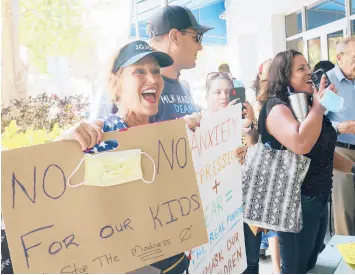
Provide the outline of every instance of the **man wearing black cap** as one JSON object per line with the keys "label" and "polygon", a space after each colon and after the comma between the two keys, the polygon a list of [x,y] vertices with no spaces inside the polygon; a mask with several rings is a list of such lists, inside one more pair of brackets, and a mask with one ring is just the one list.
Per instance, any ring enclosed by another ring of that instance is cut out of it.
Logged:
{"label": "man wearing black cap", "polygon": [[194,68],[196,65],[197,53],[204,48],[201,44],[204,33],[213,28],[204,26],[198,23],[191,11],[187,8],[179,6],[168,6],[159,9],[149,20],[148,31],[151,46],[157,50],[167,53],[173,58],[174,62],[172,66],[161,69],[164,81],[164,89],[162,93],[159,105],[159,110],[157,114],[151,118],[151,122],[157,122],[176,119],[200,110],[195,105],[188,87],[179,82],[178,77],[181,70]]}
{"label": "man wearing black cap", "polygon": [[[167,6],[156,11],[149,20],[148,29],[148,34],[150,38],[150,45],[156,50],[166,53],[171,56],[174,62],[171,66],[161,69],[164,82],[164,88],[161,95],[158,113],[150,118],[151,122],[157,122],[176,119],[193,113],[199,111],[192,98],[188,85],[183,85],[179,80],[180,71],[184,69],[190,69],[196,66],[197,53],[203,49],[201,44],[204,33],[213,28],[200,25],[190,10],[184,7],[178,6]],[[187,273],[190,261],[185,254],[185,252],[151,265],[157,268],[163,273],[177,274],[178,273]]]}

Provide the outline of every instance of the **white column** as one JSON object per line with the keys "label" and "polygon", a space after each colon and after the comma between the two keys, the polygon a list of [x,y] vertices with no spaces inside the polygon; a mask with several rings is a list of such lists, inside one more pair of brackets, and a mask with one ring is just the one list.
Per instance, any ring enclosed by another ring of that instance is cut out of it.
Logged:
{"label": "white column", "polygon": [[274,56],[278,53],[286,50],[286,45],[285,38],[286,40],[285,25],[285,17],[282,13],[282,15],[272,15],[271,17],[272,39],[272,55]]}
{"label": "white column", "polygon": [[134,2],[135,18],[135,23],[136,35],[136,39],[140,39],[139,25],[138,16],[137,0],[133,0]]}
{"label": "white column", "polygon": [[[349,17],[351,14],[351,0],[345,0],[345,11],[346,17]],[[347,30],[348,31],[344,32],[344,36],[346,37],[350,37],[351,35],[351,20],[349,19],[347,19],[347,24],[346,28]]]}
{"label": "white column", "polygon": [[[255,5],[244,2],[237,2],[233,0],[226,0],[227,39],[229,51],[231,69],[232,73],[237,79],[242,81],[246,87],[250,86],[258,71],[259,64],[273,56],[275,51],[283,47],[279,45],[279,42],[274,45],[273,40],[273,36],[279,40],[280,40],[277,34],[273,32],[271,16],[268,14],[264,14],[264,11],[256,9]],[[275,24],[280,22],[275,18]]]}

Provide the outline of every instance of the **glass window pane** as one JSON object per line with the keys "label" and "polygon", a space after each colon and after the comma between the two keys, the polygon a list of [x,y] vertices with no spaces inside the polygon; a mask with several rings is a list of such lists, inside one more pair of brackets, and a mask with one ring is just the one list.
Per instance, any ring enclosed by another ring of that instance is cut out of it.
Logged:
{"label": "glass window pane", "polygon": [[352,35],[355,35],[355,20],[352,20],[351,23]]}
{"label": "glass window pane", "polygon": [[355,0],[351,0],[351,14],[355,14]]}
{"label": "glass window pane", "polygon": [[288,41],[286,42],[286,46],[287,50],[293,49],[298,51],[302,53],[303,54],[304,54],[303,49],[304,51],[304,47],[303,38],[299,38],[294,40]]}
{"label": "glass window pane", "polygon": [[286,41],[286,46],[287,50],[293,49],[298,51],[302,53],[303,54],[304,54],[303,49],[304,51],[304,46],[303,39],[302,37],[294,40],[288,41]]}
{"label": "glass window pane", "polygon": [[308,60],[309,64],[311,67],[312,69],[321,59],[321,52],[320,37],[316,38],[308,40]]}
{"label": "glass window pane", "polygon": [[320,3],[313,5],[308,6],[306,14],[307,26],[308,30],[327,24],[340,19],[345,18],[345,0],[327,0]]}
{"label": "glass window pane", "polygon": [[336,62],[336,45],[343,37],[343,31],[339,31],[329,34],[328,35],[328,60],[332,62],[334,65]]}
{"label": "glass window pane", "polygon": [[286,37],[289,37],[297,34],[302,32],[302,17],[301,12],[295,12],[285,17],[286,29]]}

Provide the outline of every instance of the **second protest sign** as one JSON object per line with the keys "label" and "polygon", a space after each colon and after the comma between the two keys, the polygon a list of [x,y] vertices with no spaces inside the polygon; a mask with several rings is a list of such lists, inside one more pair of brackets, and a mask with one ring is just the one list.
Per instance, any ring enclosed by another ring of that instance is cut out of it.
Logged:
{"label": "second protest sign", "polygon": [[243,228],[242,182],[241,177],[241,166],[236,155],[237,148],[241,146],[241,105],[230,107],[212,114],[205,114],[201,122],[201,127],[197,128],[194,133],[189,131],[189,139],[195,170],[203,205],[206,225],[209,239],[208,243],[192,250],[192,260],[189,268],[190,273],[205,274],[216,273],[223,274],[233,273],[235,274],[242,273],[246,268],[246,259]]}

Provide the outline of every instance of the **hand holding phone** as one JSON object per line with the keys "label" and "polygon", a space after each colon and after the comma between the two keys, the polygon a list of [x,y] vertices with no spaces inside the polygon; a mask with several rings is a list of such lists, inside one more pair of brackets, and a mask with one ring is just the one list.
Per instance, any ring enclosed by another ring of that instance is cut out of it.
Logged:
{"label": "hand holding phone", "polygon": [[[243,87],[240,87],[236,88],[231,88],[229,91],[229,98],[230,102],[236,100],[236,104],[240,102],[243,104],[245,103],[245,88]],[[242,105],[242,112],[246,109],[244,105]],[[244,113],[243,115],[242,113],[242,119],[246,118],[245,117]]]}
{"label": "hand holding phone", "polygon": [[321,80],[323,75],[327,76],[326,77],[325,89],[331,85],[331,82],[328,77],[324,70],[325,69],[320,69],[312,73],[311,78],[313,83],[317,89],[317,91],[319,91],[320,85]]}
{"label": "hand holding phone", "polygon": [[231,88],[229,91],[229,100],[232,101],[236,99],[240,99],[241,102],[244,103],[246,99],[245,90],[245,88],[243,87],[239,87],[237,88]]}
{"label": "hand holding phone", "polygon": [[[336,113],[343,107],[344,102],[344,98],[340,96],[338,96],[335,87],[331,83],[328,77],[323,69],[320,69],[313,73],[311,77],[313,82],[316,87],[317,91],[313,97],[318,97],[318,100],[321,105],[327,110]],[[320,91],[321,80],[322,80],[324,74],[325,78],[325,83],[324,90]]]}

